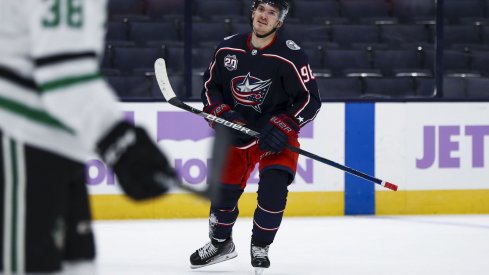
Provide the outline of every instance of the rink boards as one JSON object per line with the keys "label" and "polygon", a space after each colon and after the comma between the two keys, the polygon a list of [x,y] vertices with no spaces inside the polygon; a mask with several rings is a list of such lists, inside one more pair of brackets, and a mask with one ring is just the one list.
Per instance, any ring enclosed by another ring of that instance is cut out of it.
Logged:
{"label": "rink boards", "polygon": [[[301,145],[303,149],[378,178],[392,182],[399,186],[399,191],[394,192],[308,158],[300,156],[297,176],[290,188],[286,216],[312,216],[368,214],[390,215],[401,214],[422,214],[489,213],[489,143],[489,103],[323,103],[322,108],[314,122],[301,129]],[[156,142],[169,156],[184,182],[198,188],[205,185],[212,137],[212,131],[201,117],[180,110],[166,103],[121,103],[121,108],[125,113],[128,120],[148,128]],[[207,202],[186,193],[176,191],[160,199],[137,204],[122,196],[112,173],[97,158],[87,160],[88,186],[96,219],[207,217],[209,209]],[[240,216],[252,216],[255,207],[258,174],[255,170],[240,202]],[[201,109],[200,104],[189,104]]]}

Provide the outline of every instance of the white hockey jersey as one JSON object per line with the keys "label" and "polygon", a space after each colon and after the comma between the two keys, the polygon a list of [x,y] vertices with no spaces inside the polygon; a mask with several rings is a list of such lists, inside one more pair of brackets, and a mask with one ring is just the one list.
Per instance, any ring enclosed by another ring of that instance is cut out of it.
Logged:
{"label": "white hockey jersey", "polygon": [[0,129],[4,134],[18,140],[62,155],[84,161],[88,155],[93,153],[96,142],[118,121],[122,119],[122,114],[118,108],[116,97],[99,73],[99,60],[103,52],[107,0],[0,0]]}

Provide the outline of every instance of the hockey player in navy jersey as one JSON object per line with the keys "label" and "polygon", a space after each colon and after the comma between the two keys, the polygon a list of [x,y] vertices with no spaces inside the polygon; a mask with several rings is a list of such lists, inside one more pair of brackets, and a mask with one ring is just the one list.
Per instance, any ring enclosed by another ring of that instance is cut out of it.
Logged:
{"label": "hockey player in navy jersey", "polygon": [[114,93],[101,76],[98,67],[104,43],[107,4],[105,0],[64,0],[50,1],[28,0],[0,1],[0,141],[0,270],[2,274],[49,273],[61,270],[64,261],[94,260],[95,246],[91,225],[91,217],[85,181],[84,162],[96,152],[116,174],[120,185],[128,196],[138,200],[157,196],[166,192],[175,174],[168,161],[145,131],[126,122],[120,110]]}
{"label": "hockey player in navy jersey", "polygon": [[294,41],[283,38],[277,32],[282,26],[289,9],[289,2],[285,0],[255,0],[252,5],[251,22],[252,27],[249,33],[236,34],[223,40],[218,47],[209,68],[205,73],[202,97],[205,112],[248,127],[262,133],[258,140],[237,132],[228,156],[228,162],[221,180],[221,200],[212,202],[210,210],[209,227],[210,241],[190,256],[191,268],[198,268],[237,257],[232,237],[232,228],[238,216],[238,200],[242,194],[252,170],[258,164],[260,175],[257,206],[254,213],[250,252],[252,265],[259,273],[270,266],[268,251],[279,228],[286,205],[289,184],[293,181],[296,171],[298,154],[285,149],[286,144],[299,147],[298,136],[301,127],[314,119],[320,108],[320,98],[316,82],[304,51]]}

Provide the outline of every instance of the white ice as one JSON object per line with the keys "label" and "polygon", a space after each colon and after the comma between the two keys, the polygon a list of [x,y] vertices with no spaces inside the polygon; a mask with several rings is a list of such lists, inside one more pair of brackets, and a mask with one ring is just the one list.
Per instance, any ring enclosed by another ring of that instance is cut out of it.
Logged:
{"label": "white ice", "polygon": [[[310,274],[331,275],[404,275],[478,275],[489,274],[489,215],[439,215],[435,216],[358,216],[307,218],[285,218],[269,253],[271,266],[263,275],[306,275]],[[251,218],[239,218],[234,228],[233,236],[237,247],[238,257],[229,261],[203,268],[193,270],[189,268],[189,255],[207,241],[207,219],[166,220],[96,221],[94,225],[98,248],[98,255],[95,264],[78,264],[66,266],[63,274],[140,275],[165,274],[173,275],[234,274],[253,274],[250,262],[249,250],[252,222]]]}

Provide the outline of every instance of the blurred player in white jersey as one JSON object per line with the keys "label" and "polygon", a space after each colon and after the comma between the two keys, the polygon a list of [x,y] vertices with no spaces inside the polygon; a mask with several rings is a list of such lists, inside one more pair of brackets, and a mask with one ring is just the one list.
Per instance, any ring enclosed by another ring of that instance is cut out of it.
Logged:
{"label": "blurred player in white jersey", "polygon": [[168,190],[168,183],[175,175],[166,158],[149,138],[146,131],[124,121],[113,92],[100,75],[98,67],[104,42],[106,15],[106,0],[0,0],[0,138],[1,142],[0,151],[0,241],[0,268],[4,273],[49,272],[60,270],[64,260],[92,260],[96,256],[84,172],[84,161],[95,152],[114,170],[125,193],[136,200],[158,196]]}

